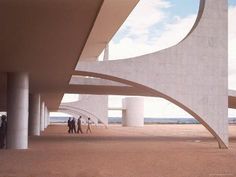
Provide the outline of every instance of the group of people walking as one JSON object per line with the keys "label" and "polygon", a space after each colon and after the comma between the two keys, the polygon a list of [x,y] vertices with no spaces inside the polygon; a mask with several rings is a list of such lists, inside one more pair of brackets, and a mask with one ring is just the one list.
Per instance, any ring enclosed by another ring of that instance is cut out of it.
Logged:
{"label": "group of people walking", "polygon": [[[77,121],[77,131],[76,128],[76,119],[74,118],[69,117],[67,124],[68,122],[68,133],[79,133],[83,134],[82,128],[82,124],[81,119],[83,117],[80,116]],[[88,118],[87,125],[86,133],[91,132],[89,133],[93,133],[91,131],[91,122],[90,118]]]}

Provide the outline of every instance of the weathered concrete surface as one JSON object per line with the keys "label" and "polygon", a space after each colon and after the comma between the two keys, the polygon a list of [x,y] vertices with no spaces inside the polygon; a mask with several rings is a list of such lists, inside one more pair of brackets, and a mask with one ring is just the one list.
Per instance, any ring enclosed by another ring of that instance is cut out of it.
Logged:
{"label": "weathered concrete surface", "polygon": [[153,94],[160,95],[170,101],[179,106],[188,112],[201,122],[216,138],[219,143],[219,146],[223,148],[228,146],[227,112],[228,104],[228,75],[227,60],[228,56],[227,43],[227,10],[228,8],[226,0],[221,0],[215,1],[213,0],[201,1],[199,13],[195,24],[187,37],[177,45],[159,52],[154,53],[124,60],[96,62],[79,62],[77,67],[78,73],[117,81],[137,87],[145,91]]}

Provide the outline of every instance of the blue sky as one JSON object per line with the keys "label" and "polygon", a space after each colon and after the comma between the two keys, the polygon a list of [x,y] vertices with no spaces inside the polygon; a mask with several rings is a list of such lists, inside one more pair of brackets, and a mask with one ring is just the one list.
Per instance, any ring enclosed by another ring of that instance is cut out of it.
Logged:
{"label": "blue sky", "polygon": [[228,0],[228,3],[230,6],[233,5],[235,6],[236,4],[236,0]]}

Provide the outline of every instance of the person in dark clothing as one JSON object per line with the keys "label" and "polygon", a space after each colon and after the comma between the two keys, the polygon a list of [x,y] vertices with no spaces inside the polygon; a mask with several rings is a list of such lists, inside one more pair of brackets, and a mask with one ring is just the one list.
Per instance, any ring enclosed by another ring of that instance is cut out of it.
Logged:
{"label": "person in dark clothing", "polygon": [[5,148],[6,140],[7,129],[7,125],[6,116],[4,115],[1,116],[1,122],[2,120],[0,128],[0,147],[1,149]]}
{"label": "person in dark clothing", "polygon": [[68,123],[68,133],[72,133],[72,121],[70,116],[67,123]]}
{"label": "person in dark clothing", "polygon": [[72,133],[76,133],[76,127],[75,122],[75,118],[73,118],[71,122],[72,128]]}
{"label": "person in dark clothing", "polygon": [[78,125],[77,129],[77,133],[81,132],[82,135],[83,133],[81,125],[81,116],[80,116],[77,122],[77,127]]}

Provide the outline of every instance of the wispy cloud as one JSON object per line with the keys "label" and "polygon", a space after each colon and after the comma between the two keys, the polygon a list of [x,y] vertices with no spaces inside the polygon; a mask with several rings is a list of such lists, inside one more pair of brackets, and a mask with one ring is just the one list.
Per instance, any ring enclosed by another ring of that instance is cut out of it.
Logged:
{"label": "wispy cloud", "polygon": [[148,0],[144,1],[140,1],[135,9],[130,15],[123,25],[120,30],[121,33],[125,31],[124,37],[127,37],[132,38],[135,40],[136,36],[138,38],[141,36],[145,35],[145,36],[149,35],[150,29],[152,26],[161,22],[162,22],[164,18],[165,20],[166,14],[163,9],[169,8],[171,6],[170,2],[169,2],[165,0]]}
{"label": "wispy cloud", "polygon": [[111,41],[110,46],[110,59],[119,59],[137,56],[157,51],[174,45],[184,38],[190,30],[194,23],[196,18],[196,14],[191,14],[181,19],[179,16],[171,16],[167,10],[169,8],[173,6],[169,1],[159,0],[145,0],[140,2],[137,7],[129,17],[120,30],[115,38]]}

